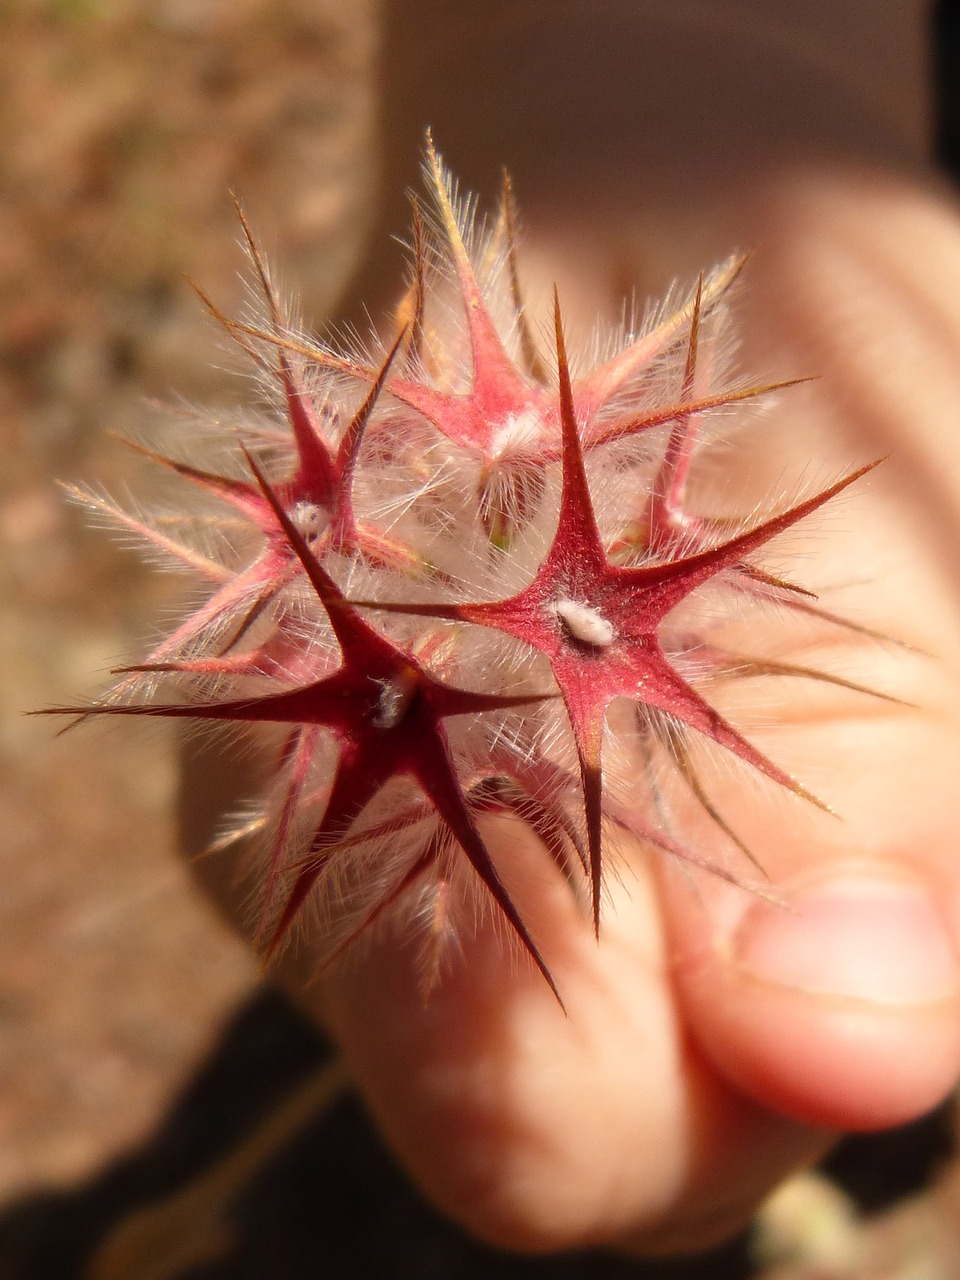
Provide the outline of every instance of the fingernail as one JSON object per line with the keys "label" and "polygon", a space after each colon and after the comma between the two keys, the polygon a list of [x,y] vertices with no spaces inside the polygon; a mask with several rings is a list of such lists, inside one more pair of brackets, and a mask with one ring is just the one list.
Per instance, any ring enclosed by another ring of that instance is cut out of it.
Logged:
{"label": "fingernail", "polygon": [[947,997],[960,989],[960,958],[945,923],[925,886],[900,878],[880,879],[851,875],[801,889],[789,897],[786,909],[760,902],[750,909],[733,940],[734,954],[740,969],[766,982],[801,991],[896,1004],[929,1002]]}

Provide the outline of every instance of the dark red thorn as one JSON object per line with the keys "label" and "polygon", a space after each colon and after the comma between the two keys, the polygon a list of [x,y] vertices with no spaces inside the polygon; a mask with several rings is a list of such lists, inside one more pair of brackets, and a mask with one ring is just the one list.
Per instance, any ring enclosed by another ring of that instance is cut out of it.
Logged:
{"label": "dark red thorn", "polygon": [[746,402],[813,381],[812,377],[800,377],[759,386],[721,392],[694,400],[680,402],[655,408],[634,419],[623,422],[616,422],[608,427],[601,427],[590,432],[584,442],[584,449],[592,450],[625,438],[677,421],[685,420],[697,414]]}
{"label": "dark red thorn", "polygon": [[158,718],[213,720],[273,723],[284,723],[303,711],[297,698],[303,692],[302,687],[277,694],[211,703],[177,704],[92,705],[84,708],[70,707],[45,708],[32,714],[69,715],[84,719],[90,716],[138,716]]}
{"label": "dark red thorn", "polygon": [[788,598],[779,602],[793,610],[818,619],[829,624],[886,645],[891,645],[902,650],[927,657],[931,656],[928,652],[908,642],[871,627],[853,621],[823,608],[818,604]]}
{"label": "dark red thorn", "polygon": [[331,534],[332,549],[339,550],[357,546],[360,540],[352,502],[352,489],[353,479],[365,431],[372,413],[378,401],[395,358],[407,335],[405,327],[400,332],[391,347],[364,399],[345,430],[337,450],[335,469],[337,475],[334,519]]}
{"label": "dark red thorn", "polygon": [[564,338],[558,291],[554,287],[554,316],[559,386],[559,398],[561,433],[562,486],[557,538],[563,537],[565,551],[572,550],[571,544],[576,541],[576,551],[595,561],[605,561],[586,474]]}
{"label": "dark red thorn", "polygon": [[541,386],[546,386],[548,382],[547,369],[538,351],[528,319],[519,274],[517,247],[518,236],[516,208],[512,180],[508,170],[504,168],[502,172],[501,211],[506,244],[506,260],[512,301],[516,317],[521,356],[527,373]]}
{"label": "dark red thorn", "polygon": [[574,724],[574,729],[583,791],[590,872],[592,909],[595,935],[599,941],[602,880],[602,851],[603,791],[601,764],[601,744],[604,714],[602,709],[597,724],[586,726],[581,722]]}
{"label": "dark red thorn", "polygon": [[448,191],[446,177],[428,128],[426,138],[426,163],[436,195],[444,230],[456,270],[470,337],[473,368],[473,391],[482,401],[496,403],[504,399],[515,400],[524,396],[527,390],[523,380],[506,351],[489,314],[462,237]]}
{"label": "dark red thorn", "polygon": [[[308,474],[324,505],[331,505],[336,489],[337,478],[330,446],[319,431],[295,377],[285,348],[277,345],[278,371],[286,399],[288,414],[296,443],[301,472]],[[284,318],[277,295],[269,276],[263,256],[248,221],[237,197],[231,193],[246,243],[260,283],[262,293],[267,305],[271,325],[277,337],[281,337],[284,326]]]}
{"label": "dark red thorn", "polygon": [[439,602],[411,602],[364,600],[351,597],[346,599],[348,604],[354,608],[413,616],[429,617],[447,621],[472,621],[470,605],[462,605]]}
{"label": "dark red thorn", "polygon": [[757,676],[775,675],[808,679],[869,696],[876,699],[909,709],[917,709],[916,704],[849,679],[808,666],[770,659],[756,659],[721,650],[708,649],[705,654],[712,659],[715,655],[720,669],[725,676],[735,678],[749,678]]}
{"label": "dark red thorn", "polygon": [[405,364],[409,366],[422,358],[424,346],[424,318],[426,294],[425,267],[426,254],[425,243],[425,230],[419,200],[414,194],[411,198],[413,245],[413,270],[409,285],[396,311],[398,329],[407,333],[408,341],[405,353]]}
{"label": "dark red thorn", "polygon": [[686,745],[681,727],[669,717],[652,715],[649,721],[655,735],[663,745],[690,791],[709,817],[764,878],[769,879],[767,871],[749,848],[726,821],[708,795],[697,773]]}
{"label": "dark red thorn", "polygon": [[786,789],[832,816],[837,816],[832,808],[764,755],[672,668],[665,659],[658,673],[657,697],[648,692],[644,701],[658,710],[675,717]]}
{"label": "dark red thorn", "polygon": [[435,761],[436,777],[442,781],[444,789],[436,788],[430,798],[475,870],[549,986],[562,1010],[567,1012],[555,981],[516,907],[512,902],[470,814],[459,784],[446,756],[441,756]]}
{"label": "dark red thorn", "polygon": [[302,535],[289,516],[252,456],[244,449],[246,459],[263,493],[274,512],[307,576],[327,612],[336,637],[342,649],[360,634],[381,653],[395,653],[393,647],[362,620],[348,603],[333,580],[322,568]]}
{"label": "dark red thorn", "polygon": [[243,350],[254,365],[269,372],[273,372],[261,353],[247,339],[251,337],[264,337],[261,333],[230,318],[218,307],[200,285],[188,275],[183,275],[184,281],[197,297],[204,308],[211,316]]}
{"label": "dark red thorn", "polygon": [[[796,583],[752,565],[745,563],[738,567],[738,574],[752,582],[792,596],[799,596],[815,602],[819,598],[817,593]],[[791,603],[789,600],[782,603]]]}
{"label": "dark red thorn", "polygon": [[369,751],[351,750],[351,744],[341,743],[341,752],[322,819],[314,835],[308,858],[300,869],[264,952],[267,964],[273,958],[330,859],[338,852],[340,838],[345,836],[353,822],[383,785],[393,771],[393,761],[382,760],[375,762],[369,758]]}
{"label": "dark red thorn", "polygon": [[572,850],[580,870],[589,874],[589,861],[575,824],[559,805],[549,805],[534,797],[526,788],[513,778],[503,775],[493,775],[482,779],[469,788],[468,801],[472,809],[507,813],[519,819],[537,835],[550,855],[555,864],[570,883],[571,877],[569,851]]}
{"label": "dark red thorn", "polygon": [[349,480],[353,474],[363,436],[371,414],[380,396],[394,360],[408,333],[408,329],[404,327],[400,331],[384,359],[362,404],[353,417],[342,437],[337,452],[337,467],[341,477]]}
{"label": "dark red thorn", "polygon": [[256,517],[259,511],[259,503],[254,503],[249,482],[230,478],[198,468],[186,463],[170,458],[139,443],[117,434],[114,438],[118,440],[126,447],[152,462],[203,488],[249,515]]}
{"label": "dark red thorn", "polygon": [[[583,402],[589,406],[592,414],[605,404],[632,378],[672,345],[691,312],[692,303],[686,303],[653,330],[629,345],[626,349],[583,379],[581,388]],[[704,294],[704,314],[709,314],[732,287],[748,261],[748,255],[741,255],[732,259],[708,281]]]}
{"label": "dark red thorn", "polygon": [[[683,508],[687,477],[692,456],[694,433],[691,423],[693,415],[688,413],[678,418],[670,434],[662,464],[655,483],[652,498],[654,509],[654,525],[669,523],[671,516]],[[704,277],[701,271],[698,280],[691,319],[687,353],[681,389],[681,401],[689,403],[693,399],[696,377]]]}
{"label": "dark red thorn", "polygon": [[56,731],[55,736],[60,737],[72,731],[96,714],[99,709],[91,707],[71,707],[61,706],[27,710],[23,713],[29,716],[66,716],[71,717],[70,721]]}
{"label": "dark red thorn", "polygon": [[280,581],[267,585],[254,600],[244,616],[227,639],[219,646],[219,656],[224,657],[242,641],[260,618],[265,610],[276,597],[283,582],[283,575]]}
{"label": "dark red thorn", "polygon": [[[697,587],[725,568],[732,567],[748,555],[811,514],[879,466],[886,459],[880,458],[853,471],[812,497],[765,521],[750,530],[711,549],[666,563],[619,570],[624,579],[640,587],[659,588],[662,594],[672,596],[672,602],[666,604],[665,613]],[[675,588],[671,593],[663,590],[671,585]]]}
{"label": "dark red thorn", "polygon": [[281,869],[281,863],[293,823],[297,805],[306,780],[319,733],[317,725],[293,727],[281,749],[280,771],[289,767],[290,773],[272,838],[261,910],[254,937],[254,946],[261,946]]}
{"label": "dark red thorn", "polygon": [[[562,440],[562,485],[560,511],[556,537],[548,559],[556,556],[561,538],[564,555],[569,554],[575,540],[578,558],[589,559],[606,569],[606,559],[596,522],[582,452],[563,331],[559,295],[554,289],[554,312],[559,388],[559,399]],[[590,709],[593,723],[588,722],[585,706],[573,714],[568,690],[565,697],[577,747],[585,807],[594,929],[599,939],[602,878],[602,778],[600,762],[604,707]]]}

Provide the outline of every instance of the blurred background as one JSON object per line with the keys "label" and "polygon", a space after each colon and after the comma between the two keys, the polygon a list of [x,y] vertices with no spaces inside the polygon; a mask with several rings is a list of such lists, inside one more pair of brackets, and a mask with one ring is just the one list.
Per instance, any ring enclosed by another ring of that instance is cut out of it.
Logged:
{"label": "blurred background", "polygon": [[128,433],[149,417],[148,399],[237,403],[249,394],[182,275],[198,280],[229,311],[240,299],[238,225],[228,192],[238,191],[311,318],[329,313],[362,235],[371,157],[369,113],[374,11],[364,0],[91,0],[0,4],[0,822],[0,1204],[28,1189],[80,1180],[149,1129],[257,977],[254,964],[199,898],[175,855],[174,754],[163,732],[118,732],[97,724],[58,740],[55,723],[23,712],[95,694],[110,667],[133,656],[175,603],[182,585],[152,571],[67,505],[55,481],[91,481],[121,493],[131,460],[109,433]]}
{"label": "blurred background", "polygon": [[[149,570],[67,505],[55,481],[93,481],[122,496],[130,458],[113,438],[143,423],[150,398],[215,405],[243,400],[247,391],[182,275],[196,279],[229,312],[240,300],[238,229],[228,192],[238,191],[284,282],[296,284],[305,315],[319,323],[335,304],[362,244],[372,189],[372,81],[376,58],[376,6],[365,0],[0,0],[0,721],[0,1275],[5,1280],[82,1275],[82,1256],[138,1198],[170,1193],[227,1139],[239,1096],[254,1116],[324,1057],[325,1048],[279,1001],[259,989],[257,967],[194,889],[175,853],[176,772],[173,745],[161,728],[89,726],[57,739],[55,723],[23,712],[95,694],[110,667],[134,655],[178,600],[179,583]],[[342,1121],[358,1197],[380,1201],[380,1227],[396,1233],[378,1275],[507,1275],[507,1267],[433,1223],[353,1114]],[[880,1158],[862,1146],[844,1157],[863,1202],[877,1210],[922,1185],[951,1149],[946,1112],[900,1138],[895,1193],[871,1196],[862,1171]],[[940,157],[960,167],[960,18],[953,2],[937,5]],[[272,1248],[213,1268],[149,1272],[154,1276],[295,1276],[323,1255],[328,1275],[340,1275],[331,1246],[282,1243],[274,1220]],[[305,1210],[336,1193],[337,1156],[313,1155]],[[949,1214],[960,1217],[960,1190],[943,1197],[926,1205],[926,1239],[948,1237]],[[666,1268],[663,1275],[745,1275],[738,1245],[705,1269]],[[947,1270],[909,1271],[925,1279],[960,1275],[957,1240]],[[523,1274],[574,1275],[556,1263],[529,1263]],[[593,1261],[580,1275],[613,1275],[623,1265]],[[290,1218],[297,1202],[290,1171],[281,1202]]]}

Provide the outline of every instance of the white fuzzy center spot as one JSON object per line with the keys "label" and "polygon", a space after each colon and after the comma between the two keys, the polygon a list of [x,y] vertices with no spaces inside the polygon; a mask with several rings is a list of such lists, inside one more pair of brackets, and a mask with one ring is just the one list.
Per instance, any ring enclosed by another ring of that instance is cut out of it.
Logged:
{"label": "white fuzzy center spot", "polygon": [[298,501],[288,515],[291,521],[301,535],[308,541],[320,535],[323,531],[327,522],[324,509],[318,504],[307,501]]}
{"label": "white fuzzy center spot", "polygon": [[390,679],[377,680],[380,690],[373,716],[374,723],[377,728],[386,730],[395,728],[403,719],[413,698],[417,683],[415,674],[411,669],[400,672]]}
{"label": "white fuzzy center spot", "polygon": [[616,638],[616,631],[612,623],[594,608],[584,603],[571,600],[562,599],[557,601],[555,607],[557,615],[565,628],[574,639],[582,643],[603,649],[609,647]]}
{"label": "white fuzzy center spot", "polygon": [[490,456],[496,460],[512,453],[528,450],[542,439],[542,424],[540,416],[533,407],[511,414],[494,431],[490,445]]}

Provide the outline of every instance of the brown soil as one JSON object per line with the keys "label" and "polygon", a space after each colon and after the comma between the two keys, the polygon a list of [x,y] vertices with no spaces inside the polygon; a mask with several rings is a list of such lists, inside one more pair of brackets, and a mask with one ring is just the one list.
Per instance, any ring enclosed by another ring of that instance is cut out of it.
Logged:
{"label": "brown soil", "polygon": [[146,399],[183,397],[203,404],[244,399],[249,390],[226,370],[222,344],[181,275],[194,277],[228,307],[240,298],[238,228],[228,192],[238,191],[287,277],[298,282],[306,316],[322,319],[340,289],[364,217],[372,27],[370,4],[332,0],[0,0],[0,435],[5,461],[0,477],[0,867],[0,1202],[32,1188],[74,1181],[145,1132],[256,977],[255,965],[198,896],[175,853],[175,759],[164,733],[89,724],[58,740],[55,722],[22,713],[94,694],[110,666],[134,656],[177,599],[181,584],[155,573],[68,507],[56,481],[86,481],[121,492],[133,461],[109,433],[134,431],[151,415]]}

